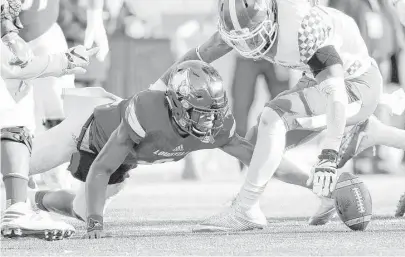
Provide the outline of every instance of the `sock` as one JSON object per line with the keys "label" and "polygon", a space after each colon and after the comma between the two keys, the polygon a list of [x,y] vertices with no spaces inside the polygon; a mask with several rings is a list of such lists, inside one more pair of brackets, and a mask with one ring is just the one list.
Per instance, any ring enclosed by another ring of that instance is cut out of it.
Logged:
{"label": "sock", "polygon": [[41,191],[37,192],[35,199],[37,204],[39,208],[46,211],[53,212],[70,217],[78,218],[73,209],[73,202],[76,196],[74,192],[67,190],[61,189],[63,190],[51,191]]}
{"label": "sock", "polygon": [[283,121],[276,112],[266,107],[262,114],[258,129],[255,148],[245,182],[239,193],[239,202],[242,207],[249,209],[258,203],[259,198],[263,192],[268,182],[278,167],[282,159],[284,153],[286,128]]}
{"label": "sock", "polygon": [[27,196],[27,192],[28,180],[24,178],[20,177],[9,176],[5,175],[3,178],[6,194],[6,208],[10,207],[13,204],[19,202],[26,202]]}
{"label": "sock", "polygon": [[35,194],[35,205],[41,210],[49,212],[49,210],[45,207],[43,203],[43,199],[47,193],[48,194],[50,191],[48,190],[40,190],[42,191],[37,191]]}

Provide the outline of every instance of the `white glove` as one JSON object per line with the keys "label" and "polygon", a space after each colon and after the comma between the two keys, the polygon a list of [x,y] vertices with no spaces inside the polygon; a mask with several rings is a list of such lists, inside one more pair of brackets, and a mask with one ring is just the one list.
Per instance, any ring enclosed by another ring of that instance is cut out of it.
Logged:
{"label": "white glove", "polygon": [[65,51],[65,55],[67,62],[67,66],[63,71],[64,74],[84,74],[86,71],[85,67],[89,66],[89,61],[90,57],[97,53],[100,50],[96,47],[88,50],[83,45],[79,45],[69,49],[66,53]]}
{"label": "white glove", "polygon": [[87,10],[87,26],[85,31],[85,35],[84,46],[89,49],[93,46],[94,42],[100,49],[96,57],[100,61],[104,61],[105,58],[109,51],[109,47],[108,40],[106,32],[103,21],[103,12],[100,8],[100,10]]}
{"label": "white glove", "polygon": [[335,188],[337,180],[337,168],[338,152],[334,150],[324,149],[319,157],[319,162],[315,166],[312,171],[310,177],[307,182],[307,186],[313,184],[313,192],[319,196],[330,197],[331,193]]}

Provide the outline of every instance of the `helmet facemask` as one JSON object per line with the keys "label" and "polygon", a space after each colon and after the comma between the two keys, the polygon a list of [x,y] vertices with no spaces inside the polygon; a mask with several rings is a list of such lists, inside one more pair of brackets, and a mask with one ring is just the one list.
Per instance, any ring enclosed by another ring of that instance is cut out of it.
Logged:
{"label": "helmet facemask", "polygon": [[232,47],[244,57],[254,59],[262,59],[272,47],[277,39],[278,32],[277,13],[277,7],[276,2],[272,0],[267,0],[273,2],[272,7],[270,7],[268,2],[266,2],[267,10],[266,19],[257,24],[254,25],[254,28],[250,28],[246,27],[238,30],[231,30],[227,29],[223,21],[219,20],[218,25],[218,30],[221,35],[223,40],[230,46]]}
{"label": "helmet facemask", "polygon": [[166,91],[166,98],[172,112],[172,116],[177,125],[184,131],[205,143],[213,143],[214,137],[220,132],[223,127],[224,119],[229,109],[229,106],[226,97],[221,98],[219,103],[212,104],[210,108],[204,108],[198,107],[192,104],[183,96],[172,91]]}

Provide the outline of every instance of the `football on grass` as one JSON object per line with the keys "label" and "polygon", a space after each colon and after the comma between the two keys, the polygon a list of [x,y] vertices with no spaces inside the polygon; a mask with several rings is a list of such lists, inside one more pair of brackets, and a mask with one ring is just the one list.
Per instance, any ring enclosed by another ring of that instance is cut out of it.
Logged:
{"label": "football on grass", "polygon": [[355,230],[365,230],[367,226],[371,220],[372,214],[372,200],[369,192],[366,186],[359,178],[354,175],[350,173],[342,173],[339,178],[334,191],[333,196],[335,200],[335,206],[338,214],[341,219],[350,229]]}

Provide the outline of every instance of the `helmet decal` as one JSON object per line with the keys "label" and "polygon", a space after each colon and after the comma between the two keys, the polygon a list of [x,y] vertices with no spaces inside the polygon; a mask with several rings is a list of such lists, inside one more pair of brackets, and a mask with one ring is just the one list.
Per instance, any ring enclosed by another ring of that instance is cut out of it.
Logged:
{"label": "helmet decal", "polygon": [[203,142],[214,142],[216,134],[222,129],[224,118],[228,112],[229,108],[228,100],[223,85],[222,79],[218,72],[213,67],[206,63],[201,61],[186,61],[178,65],[172,72],[169,78],[168,87],[166,94],[166,98],[170,109],[172,117],[182,130],[198,138]]}

